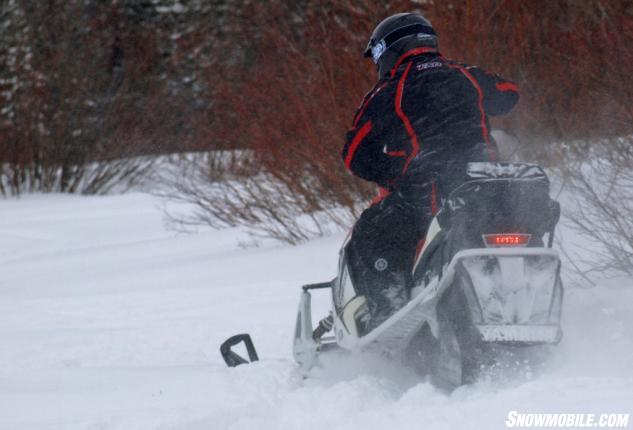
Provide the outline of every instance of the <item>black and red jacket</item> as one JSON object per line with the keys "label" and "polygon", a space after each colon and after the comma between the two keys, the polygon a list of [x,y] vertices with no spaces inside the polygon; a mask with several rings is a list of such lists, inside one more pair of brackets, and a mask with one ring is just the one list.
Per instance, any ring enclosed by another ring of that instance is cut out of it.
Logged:
{"label": "black and red jacket", "polygon": [[499,152],[490,134],[488,116],[502,115],[510,111],[518,101],[518,88],[514,83],[478,68],[447,60],[432,48],[416,48],[401,57],[388,77],[381,79],[365,97],[354,118],[353,127],[348,133],[342,156],[346,166],[355,175],[389,189],[398,188],[417,183],[432,181],[450,175],[450,171],[465,170],[465,163],[472,161],[496,161]]}

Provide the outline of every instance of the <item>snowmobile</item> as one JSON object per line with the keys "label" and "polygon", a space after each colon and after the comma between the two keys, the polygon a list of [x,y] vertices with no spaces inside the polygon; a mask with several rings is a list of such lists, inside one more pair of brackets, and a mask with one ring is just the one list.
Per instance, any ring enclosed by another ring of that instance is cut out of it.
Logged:
{"label": "snowmobile", "polygon": [[[332,350],[360,353],[374,352],[402,362],[430,379],[436,386],[448,390],[476,381],[482,368],[493,365],[509,350],[528,350],[558,343],[563,335],[560,326],[563,295],[560,257],[552,247],[555,229],[560,217],[560,205],[549,197],[550,183],[543,169],[537,165],[522,163],[479,163],[468,163],[466,180],[449,195],[430,224],[424,244],[415,259],[408,303],[375,328],[366,323],[370,317],[366,299],[358,287],[362,280],[348,255],[349,235],[340,251],[338,274],[333,281],[302,286],[294,334],[293,355],[305,375],[319,362],[319,356]],[[259,359],[248,333],[230,337],[221,347],[221,353],[229,367],[250,362],[230,349],[241,342],[245,344],[251,362]],[[314,329],[312,319],[311,292],[319,288],[331,292],[332,310]]]}
{"label": "snowmobile", "polygon": [[[483,366],[493,364],[504,347],[518,349],[559,343],[562,335],[560,323],[563,294],[560,257],[552,248],[555,228],[560,218],[560,205],[549,197],[549,181],[541,166],[522,163],[478,163],[468,164],[466,180],[449,195],[430,225],[423,247],[416,257],[412,272],[409,302],[371,331],[366,323],[369,311],[365,297],[358,293],[361,280],[347,253],[348,238],[341,248],[337,277],[333,281],[302,286],[294,336],[293,357],[305,373],[316,365],[320,354],[332,349],[360,352],[374,352],[401,361],[430,378],[435,385],[450,390],[476,380]],[[332,296],[332,312],[313,329],[311,306],[311,290],[328,288]]]}

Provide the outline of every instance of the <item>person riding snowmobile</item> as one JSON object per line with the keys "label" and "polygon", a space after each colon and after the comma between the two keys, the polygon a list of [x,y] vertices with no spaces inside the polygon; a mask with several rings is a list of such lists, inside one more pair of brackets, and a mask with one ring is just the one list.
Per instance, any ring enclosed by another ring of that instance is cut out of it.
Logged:
{"label": "person riding snowmobile", "polygon": [[377,66],[379,81],[365,97],[355,115],[342,152],[342,158],[347,168],[355,175],[379,185],[379,195],[361,215],[353,229],[348,248],[353,275],[367,300],[370,318],[367,329],[372,330],[407,303],[409,297],[411,270],[417,250],[423,245],[426,232],[443,199],[464,180],[467,163],[477,161],[498,161],[498,149],[490,133],[488,116],[507,114],[515,105],[519,97],[517,84],[478,68],[446,59],[438,51],[438,36],[428,19],[418,13],[401,13],[386,18],[375,29],[364,52]]}

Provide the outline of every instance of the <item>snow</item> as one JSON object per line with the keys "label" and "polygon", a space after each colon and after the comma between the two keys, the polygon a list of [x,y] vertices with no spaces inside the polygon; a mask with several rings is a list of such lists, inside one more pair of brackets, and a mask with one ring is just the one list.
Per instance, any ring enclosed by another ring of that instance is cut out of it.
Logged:
{"label": "snow", "polygon": [[[295,248],[266,243],[258,248],[239,246],[251,240],[241,231],[202,229],[194,234],[180,234],[165,227],[159,201],[145,194],[96,197],[38,195],[0,201],[0,430],[33,429],[407,429],[503,428],[509,411],[534,412],[633,413],[633,279],[610,280],[590,289],[567,287],[563,317],[564,338],[544,369],[508,377],[492,377],[447,395],[394,364],[372,357],[328,357],[309,379],[302,379],[291,357],[291,340],[300,284],[333,278],[341,235],[316,240]],[[239,332],[251,332],[262,361],[231,369],[225,366],[217,350],[224,338]],[[326,309],[328,297],[315,297],[318,318]]]}

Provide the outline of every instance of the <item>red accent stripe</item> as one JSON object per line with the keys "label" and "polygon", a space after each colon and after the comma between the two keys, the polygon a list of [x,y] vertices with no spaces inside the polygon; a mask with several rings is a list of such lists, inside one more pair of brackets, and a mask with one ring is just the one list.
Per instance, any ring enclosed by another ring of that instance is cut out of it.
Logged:
{"label": "red accent stripe", "polygon": [[390,152],[386,152],[387,155],[393,157],[406,157],[406,152],[404,151],[392,151]]}
{"label": "red accent stripe", "polygon": [[397,116],[401,119],[411,140],[411,144],[412,146],[411,151],[405,163],[402,174],[404,174],[408,168],[409,164],[418,153],[420,148],[416,134],[408,118],[402,109],[402,101],[405,81],[413,63],[410,62],[398,83],[395,101],[395,108]]}
{"label": "red accent stripe", "polygon": [[486,124],[486,117],[484,108],[483,103],[484,97],[483,92],[479,84],[469,71],[467,71],[463,66],[457,65],[449,65],[449,67],[457,69],[469,80],[476,90],[478,94],[478,102],[479,108],[481,115],[481,125],[484,139],[486,143],[489,155],[490,161],[497,161],[497,156],[492,144],[490,137],[488,128]]}
{"label": "red accent stripe", "polygon": [[378,190],[378,194],[372,199],[371,204],[377,204],[391,194],[391,193],[392,192],[385,188],[379,187]]}
{"label": "red accent stripe", "polygon": [[436,182],[434,181],[432,182],[431,197],[431,211],[433,215],[436,215],[438,212],[437,190]]}
{"label": "red accent stripe", "polygon": [[366,122],[362,128],[358,131],[353,139],[347,154],[345,161],[347,168],[351,170],[351,164],[355,153],[358,147],[362,141],[367,135],[371,131],[372,127],[371,121]]}
{"label": "red accent stripe", "polygon": [[496,85],[496,89],[503,92],[508,91],[519,92],[519,89],[517,85],[513,83],[509,82],[505,82],[503,83],[497,83]]}
{"label": "red accent stripe", "polygon": [[414,258],[414,262],[417,262],[418,259],[426,241],[426,237],[423,237],[418,243],[416,247],[415,257]]}
{"label": "red accent stripe", "polygon": [[377,88],[373,90],[371,94],[370,94],[362,105],[362,106],[354,119],[353,123],[353,127],[356,128],[359,121],[367,107],[369,103],[380,90],[385,87],[386,83],[385,81],[383,84],[382,84]]}
{"label": "red accent stripe", "polygon": [[394,77],[396,72],[398,68],[404,61],[406,59],[412,56],[419,55],[425,53],[436,53],[438,52],[436,48],[428,47],[420,47],[412,49],[406,52],[401,56],[399,57],[391,71],[391,77]]}

